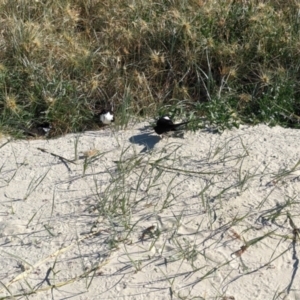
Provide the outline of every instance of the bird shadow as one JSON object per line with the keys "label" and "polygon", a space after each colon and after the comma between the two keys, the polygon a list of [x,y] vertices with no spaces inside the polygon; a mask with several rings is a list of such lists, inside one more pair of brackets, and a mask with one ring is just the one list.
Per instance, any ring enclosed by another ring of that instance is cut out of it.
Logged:
{"label": "bird shadow", "polygon": [[129,140],[131,143],[140,145],[144,146],[140,153],[146,152],[153,149],[155,145],[155,144],[159,142],[161,138],[159,136],[155,136],[149,133],[143,133],[141,134],[135,135],[129,138]]}

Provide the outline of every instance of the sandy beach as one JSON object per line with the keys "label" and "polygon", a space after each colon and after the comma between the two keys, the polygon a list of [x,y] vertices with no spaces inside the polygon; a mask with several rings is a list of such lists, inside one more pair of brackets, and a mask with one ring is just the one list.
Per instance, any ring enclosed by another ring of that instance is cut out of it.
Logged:
{"label": "sandy beach", "polygon": [[110,126],[103,130],[69,135],[52,140],[8,141],[8,137],[0,139],[0,299],[8,299],[13,296],[17,299],[218,299],[224,300],[283,299],[300,299],[299,248],[300,207],[299,203],[300,181],[300,131],[278,127],[270,128],[266,125],[246,126],[216,134],[206,131],[186,132],[183,138],[160,139],[145,122],[136,124],[129,129],[116,131]]}

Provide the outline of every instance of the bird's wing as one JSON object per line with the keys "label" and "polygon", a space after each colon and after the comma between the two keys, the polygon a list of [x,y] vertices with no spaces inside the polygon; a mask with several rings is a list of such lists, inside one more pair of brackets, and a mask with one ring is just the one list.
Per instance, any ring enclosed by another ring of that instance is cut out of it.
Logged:
{"label": "bird's wing", "polygon": [[185,121],[187,122],[177,123],[179,124],[174,124],[174,126],[178,127],[182,125],[188,124],[190,121]]}

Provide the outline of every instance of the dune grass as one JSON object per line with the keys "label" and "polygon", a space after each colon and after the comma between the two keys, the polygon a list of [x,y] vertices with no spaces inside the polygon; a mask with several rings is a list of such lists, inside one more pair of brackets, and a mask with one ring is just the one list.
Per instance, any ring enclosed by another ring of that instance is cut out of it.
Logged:
{"label": "dune grass", "polygon": [[[280,290],[274,291],[274,299],[287,294],[298,285],[293,281],[297,273],[299,233],[298,215],[295,209],[299,204],[297,195],[290,197],[283,186],[292,181],[299,171],[299,162],[292,164],[284,169],[275,170],[268,167],[254,166],[250,169],[245,167],[245,161],[251,158],[242,136],[234,136],[211,145],[211,151],[197,158],[180,155],[182,145],[175,143],[167,143],[155,151],[148,151],[147,154],[137,152],[134,145],[119,147],[119,157],[113,162],[106,160],[107,152],[89,151],[83,156],[78,155],[77,161],[71,157],[63,157],[56,153],[43,149],[45,154],[55,158],[59,162],[50,168],[56,168],[60,164],[69,164],[71,177],[66,177],[68,182],[74,181],[81,186],[84,181],[88,184],[86,195],[80,205],[85,205],[85,227],[88,231],[79,233],[76,239],[65,239],[63,244],[32,263],[15,254],[14,248],[8,244],[2,254],[9,259],[16,260],[22,270],[8,280],[4,278],[1,282],[0,299],[22,299],[30,295],[42,295],[63,291],[63,287],[74,283],[78,285],[84,282],[85,290],[89,289],[98,276],[111,276],[108,271],[103,274],[104,266],[117,258],[119,266],[117,274],[124,276],[141,272],[156,272],[155,280],[151,284],[164,291],[167,287],[171,298],[181,299],[231,299],[227,291],[228,286],[248,275],[272,268],[274,262],[284,256],[295,262],[291,272],[288,286]],[[64,178],[61,183],[57,184],[49,208],[50,217],[46,224],[37,213],[28,216],[27,227],[41,227],[46,236],[39,234],[39,241],[56,239],[60,221],[56,216],[57,210],[56,203],[65,193]],[[236,208],[232,206],[230,212],[225,209],[236,198],[247,198],[248,192],[261,186],[270,191],[266,199],[254,199],[243,207]],[[26,192],[26,202],[34,200],[34,194],[45,177],[42,172],[42,177],[33,177]],[[268,245],[269,241],[272,255],[261,256],[258,263],[256,255],[260,247]],[[194,288],[207,283],[208,294],[216,294],[212,298]],[[79,153],[80,137],[74,136],[74,153]],[[199,192],[192,194],[187,187],[192,182],[197,185]],[[70,263],[77,267],[77,271],[71,277],[68,272]],[[83,214],[81,210],[72,212],[72,220],[78,219]],[[273,194],[283,184],[281,199]],[[213,280],[219,274],[223,274],[223,281],[218,283]],[[90,250],[96,246],[97,254],[95,258]],[[104,166],[100,173],[99,166]],[[91,245],[86,249],[85,244]]]}
{"label": "dune grass", "polygon": [[299,5],[297,1],[232,1],[200,1],[117,1],[76,0],[72,1],[55,0],[51,1],[36,0],[18,1],[0,0],[0,131],[22,136],[21,126],[30,127],[39,122],[49,121],[53,127],[52,136],[98,128],[99,122],[96,116],[103,107],[113,107],[120,123],[125,124],[133,117],[155,117],[166,112],[176,117],[194,120],[191,130],[204,125],[197,121],[201,116],[221,130],[244,122],[254,124],[259,122],[298,128],[300,119],[299,90]]}
{"label": "dune grass", "polygon": [[[245,123],[263,123],[299,128],[300,113],[299,98],[299,4],[295,1],[160,1],[121,1],[103,0],[48,1],[36,0],[19,1],[0,0],[0,131],[19,137],[23,136],[22,127],[30,127],[46,121],[53,125],[52,137],[71,132],[78,132],[99,127],[98,113],[105,107],[113,107],[116,114],[116,128],[124,128],[135,118],[153,118],[166,113],[175,118],[193,120],[189,128],[194,130],[207,124],[215,126],[218,131]],[[270,174],[268,166],[245,169],[244,162],[250,154],[241,139],[230,139],[223,144],[213,145],[205,157],[198,161],[182,156],[179,144],[170,144],[158,151],[149,151],[144,155],[135,152],[134,146],[125,147],[119,140],[120,154],[114,162],[114,166],[106,165],[105,153],[95,149],[86,151],[81,158],[77,152],[80,136],[74,139],[74,156],[67,157],[39,148],[65,165],[70,173],[71,167],[80,167],[80,173],[72,179],[82,181],[88,178],[91,184],[87,199],[92,198],[93,204],[87,206],[90,231],[45,256],[32,266],[14,253],[5,252],[5,257],[14,259],[20,263],[22,272],[8,281],[1,281],[1,299],[20,298],[57,289],[76,281],[85,280],[87,290],[116,250],[120,252],[121,261],[130,273],[139,273],[154,263],[160,275],[155,284],[167,283],[171,298],[192,299],[191,288],[206,280],[217,293],[216,299],[228,299],[225,286],[213,286],[210,280],[218,271],[223,272],[226,283],[234,270],[230,263],[237,261],[243,267],[240,275],[235,276],[234,280],[268,267],[278,258],[288,254],[294,263],[289,284],[285,289],[274,291],[274,300],[287,293],[295,286],[294,279],[298,269],[297,244],[299,240],[299,225],[294,221],[293,208],[299,204],[297,196],[286,195],[275,204],[275,190],[291,180],[299,170],[299,162]],[[242,197],[257,180],[267,180],[264,187],[269,189],[267,195],[246,211],[224,214],[219,212],[232,197]],[[272,239],[285,247],[274,247],[272,257],[266,257],[257,265],[248,257],[249,266],[243,259],[243,254]],[[92,265],[85,265],[83,244],[88,241],[106,246],[106,252],[93,260]],[[72,261],[81,267],[81,273],[69,278],[66,274],[66,260],[57,258],[76,247],[78,251]],[[55,238],[55,203],[58,191],[54,190],[49,222],[41,227],[49,239]],[[30,201],[51,169],[31,180],[22,200]],[[46,273],[47,287],[30,283],[32,272],[51,261]],[[17,165],[13,170],[3,172],[5,161],[0,168],[0,181],[4,188],[12,183],[17,173],[25,164]],[[183,183],[192,177],[200,187],[196,195],[190,195],[186,201],[182,199],[187,190]],[[231,256],[221,256],[214,250],[224,244],[230,244],[233,251]],[[192,234],[179,232],[196,218],[200,219]],[[37,212],[28,216],[27,225],[40,226]],[[166,274],[166,265],[175,265],[176,272]],[[141,253],[131,252],[131,244],[137,244]],[[106,166],[100,175],[97,170],[99,161]],[[177,190],[178,186],[184,186],[184,192]],[[275,231],[279,228],[285,228],[280,234]],[[180,271],[183,264],[189,271]],[[106,175],[109,179],[103,184],[102,180]],[[201,299],[206,299],[205,295],[196,295]],[[0,147],[9,146],[9,141]]]}

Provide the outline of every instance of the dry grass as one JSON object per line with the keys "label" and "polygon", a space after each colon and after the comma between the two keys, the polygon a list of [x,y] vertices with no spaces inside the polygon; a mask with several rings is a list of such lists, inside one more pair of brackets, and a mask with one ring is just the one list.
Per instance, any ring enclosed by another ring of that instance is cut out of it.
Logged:
{"label": "dry grass", "polygon": [[[132,295],[123,287],[118,297],[142,299],[146,294],[157,295],[166,299],[233,299],[236,294],[252,299],[243,289],[245,283],[255,294],[263,288],[269,291],[269,299],[280,299],[299,290],[298,270],[299,256],[299,163],[292,154],[278,158],[278,164],[265,165],[260,161],[266,157],[253,147],[251,132],[231,136],[215,138],[210,134],[205,135],[210,142],[202,146],[207,150],[199,154],[196,148],[190,150],[191,156],[186,154],[188,149],[184,143],[164,143],[152,151],[138,153],[138,148],[125,142],[117,150],[113,145],[115,138],[109,137],[111,143],[100,151],[90,148],[92,138],[72,136],[73,144],[62,140],[40,141],[48,149],[36,148],[37,144],[26,142],[31,151],[42,150],[43,156],[35,155],[28,159],[18,141],[1,145],[8,153],[1,157],[0,180],[5,201],[2,206],[5,217],[0,224],[2,232],[0,238],[2,248],[0,254],[0,299],[43,299],[95,297],[108,300],[121,282],[136,289]],[[73,153],[83,153],[75,163]],[[21,201],[17,200],[18,191],[22,185]],[[128,131],[121,139],[128,141]],[[20,181],[20,174],[28,183]],[[286,138],[289,142],[292,136],[287,134]],[[288,160],[284,168],[278,167]],[[261,286],[257,286],[256,280],[261,281]],[[277,287],[276,278],[281,278]],[[151,274],[151,282],[146,274]],[[278,153],[279,146],[273,153]],[[105,137],[102,133],[102,144]]]}
{"label": "dry grass", "polygon": [[84,130],[97,127],[94,117],[102,108],[113,104],[124,123],[124,115],[152,116],[167,111],[182,117],[206,116],[211,122],[223,127],[229,127],[244,122],[265,122],[271,125],[280,124],[286,126],[299,127],[299,106],[296,102],[299,92],[299,3],[293,0],[283,1],[212,1],[143,1],[80,0],[66,1],[20,0],[16,3],[8,0],[0,0],[0,108],[2,112],[0,118],[0,130],[18,133],[20,126],[29,126],[35,121],[50,121],[54,128],[52,135]]}

